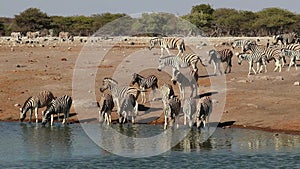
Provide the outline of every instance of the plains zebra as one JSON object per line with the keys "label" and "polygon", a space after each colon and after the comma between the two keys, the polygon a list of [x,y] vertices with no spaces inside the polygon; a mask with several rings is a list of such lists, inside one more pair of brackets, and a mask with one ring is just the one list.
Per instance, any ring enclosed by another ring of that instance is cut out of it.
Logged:
{"label": "plains zebra", "polygon": [[51,117],[51,127],[53,124],[53,115],[56,114],[62,113],[64,114],[64,118],[62,122],[62,124],[68,123],[69,113],[72,103],[72,99],[71,97],[67,95],[64,95],[60,97],[55,99],[51,103],[43,113],[43,116],[42,125],[44,125],[48,122],[50,117]]}
{"label": "plains zebra", "polygon": [[168,100],[174,97],[175,97],[173,87],[169,84],[164,83],[160,88],[161,89],[159,89],[162,95],[162,100],[164,104],[167,100]]}
{"label": "plains zebra", "polygon": [[158,72],[159,71],[161,71],[164,67],[169,66],[173,67],[172,68],[172,79],[171,79],[173,82],[175,74],[175,70],[179,70],[179,68],[186,68],[190,66],[192,66],[193,71],[198,71],[198,69],[196,65],[198,62],[199,60],[202,65],[202,66],[206,67],[207,66],[203,64],[201,58],[198,56],[194,54],[188,54],[180,57],[178,56],[171,56],[173,55],[162,57],[159,60]]}
{"label": "plains zebra", "polygon": [[119,114],[119,123],[125,123],[126,120],[129,115],[131,115],[132,119],[132,123],[134,124],[135,122],[135,118],[138,114],[138,105],[136,97],[132,94],[127,94],[123,100]]}
{"label": "plains zebra", "polygon": [[151,75],[147,77],[146,78],[136,73],[135,73],[131,76],[133,76],[132,80],[132,84],[133,86],[136,82],[141,90],[142,99],[142,103],[145,103],[146,101],[145,94],[145,90],[151,88],[155,93],[155,91],[158,87],[158,79],[155,75]]}
{"label": "plains zebra", "polygon": [[269,48],[260,46],[253,44],[247,44],[245,47],[245,51],[249,50],[253,53],[260,52],[258,53],[263,53],[265,56],[265,61],[269,62],[271,60],[275,60],[275,67],[274,71],[276,71],[278,68],[280,73],[281,71],[281,66],[282,68],[280,61],[282,59],[281,50],[278,48]]}
{"label": "plains zebra", "polygon": [[99,122],[101,122],[104,117],[104,123],[106,122],[108,126],[111,122],[111,113],[114,106],[114,104],[113,99],[111,94],[104,93],[99,103],[100,107],[99,112]]}
{"label": "plains zebra", "polygon": [[292,50],[282,49],[282,54],[283,56],[287,56],[291,59],[290,60],[288,71],[290,70],[291,66],[295,65],[295,69],[297,70],[297,66],[296,61],[299,61],[300,59],[300,51],[296,51]]}
{"label": "plains zebra", "polygon": [[110,90],[114,101],[116,102],[117,107],[117,111],[119,114],[120,110],[120,99],[124,99],[125,98],[127,94],[133,94],[136,98],[137,99],[140,93],[140,90],[134,87],[123,86],[119,86],[118,82],[115,80],[111,78],[106,78],[108,77],[104,78],[102,82],[102,86],[100,87],[100,91],[103,92],[108,89],[109,90]]}
{"label": "plains zebra", "polygon": [[195,74],[191,77],[188,77],[183,74],[178,70],[175,70],[175,74],[173,83],[176,84],[176,81],[179,85],[180,97],[182,99],[184,99],[185,93],[185,87],[190,87],[191,91],[191,93],[190,97],[193,96],[194,96],[194,90],[196,95],[198,94],[198,82],[197,84],[198,79],[197,73],[198,72],[191,72]]}
{"label": "plains zebra", "polygon": [[225,49],[218,51],[217,51],[213,49],[208,52],[210,57],[210,59],[208,63],[211,64],[211,61],[213,61],[214,69],[214,74],[216,74],[216,69],[218,69],[221,75],[222,73],[220,69],[220,66],[221,62],[226,62],[226,68],[224,72],[225,74],[227,73],[227,69],[229,68],[228,73],[232,72],[231,71],[232,63],[231,58],[232,60],[233,52],[229,49]]}
{"label": "plains zebra", "polygon": [[194,121],[193,117],[197,109],[197,105],[196,100],[194,97],[190,97],[190,98],[185,99],[183,106],[184,120],[184,124],[185,126],[188,119],[188,123],[189,127],[193,127],[192,126],[194,122]]}
{"label": "plains zebra", "polygon": [[26,33],[26,37],[29,39],[34,39],[38,37],[39,37],[40,33],[41,32],[38,31],[34,32],[28,32]]}
{"label": "plains zebra", "polygon": [[50,103],[54,98],[52,92],[46,90],[42,90],[37,96],[32,96],[27,99],[24,104],[22,108],[20,108],[20,121],[22,122],[26,117],[26,113],[29,109],[30,113],[30,118],[29,122],[31,122],[32,118],[32,112],[34,108],[35,112],[36,123],[38,123],[38,108],[41,108],[49,105]]}
{"label": "plains zebra", "polygon": [[[265,68],[265,72],[267,72],[266,66],[265,55],[264,53],[260,52],[256,52],[254,53],[249,54],[245,53],[238,54],[238,63],[240,66],[243,60],[248,61],[249,65],[249,70],[248,75],[252,74],[251,73],[251,70],[253,70],[254,74],[260,73],[261,71],[261,67],[260,69],[261,63]],[[257,70],[256,72],[254,68],[253,67],[253,63],[257,63]]]}
{"label": "plains zebra", "polygon": [[21,37],[21,32],[11,32],[11,38],[13,38],[17,40],[20,40],[22,36]]}
{"label": "plains zebra", "polygon": [[209,117],[212,111],[212,101],[210,97],[206,96],[201,98],[200,98],[197,105],[197,109],[195,115],[197,127],[198,129],[201,125],[202,122],[204,127],[205,127],[207,121],[208,123],[209,121]]}
{"label": "plains zebra", "polygon": [[72,35],[68,32],[59,32],[59,38],[61,42],[68,41],[66,40],[70,41],[68,40],[73,41],[74,40]]}
{"label": "plains zebra", "polygon": [[290,44],[295,43],[297,38],[297,34],[293,32],[291,33],[289,33],[281,34],[273,36],[274,40],[275,40],[277,41],[272,44],[277,44],[279,40],[280,41],[282,45],[283,44],[287,45]]}
{"label": "plains zebra", "polygon": [[179,51],[177,55],[181,54],[179,53],[183,54],[183,51],[185,51],[185,44],[183,39],[182,38],[178,38],[174,37],[174,38],[163,37],[163,38],[156,37],[151,39],[150,38],[150,43],[149,50],[151,50],[157,43],[160,46],[161,50],[161,58],[163,55],[163,50],[165,49],[168,53],[170,56],[171,54],[169,50],[170,49],[175,49],[177,46],[178,51]]}
{"label": "plains zebra", "polygon": [[244,47],[248,44],[253,43],[251,44],[256,44],[256,42],[252,40],[238,39],[236,40],[235,40],[231,43],[232,49],[235,49],[237,47],[241,47],[241,52],[244,52]]}
{"label": "plains zebra", "polygon": [[181,108],[181,103],[179,99],[175,98],[170,98],[172,99],[168,99],[164,104],[164,108],[163,108],[165,120],[164,127],[164,129],[167,129],[168,123],[170,127],[171,126],[173,126],[169,124],[174,124],[174,122],[176,122],[176,126],[178,129],[178,119]]}

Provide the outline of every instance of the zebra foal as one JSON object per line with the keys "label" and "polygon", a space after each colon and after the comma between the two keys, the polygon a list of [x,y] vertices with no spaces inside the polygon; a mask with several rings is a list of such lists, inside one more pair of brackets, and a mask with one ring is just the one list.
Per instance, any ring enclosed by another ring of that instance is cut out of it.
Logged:
{"label": "zebra foal", "polygon": [[153,92],[155,92],[158,87],[158,79],[155,75],[151,75],[147,77],[146,78],[136,73],[135,72],[132,76],[132,80],[131,82],[133,86],[136,82],[137,83],[139,88],[140,88],[141,92],[142,99],[142,103],[144,103],[146,102],[146,98],[145,95],[146,89],[152,88]]}
{"label": "zebra foal", "polygon": [[30,113],[29,121],[31,124],[32,118],[32,113],[34,109],[35,113],[36,123],[38,123],[38,108],[41,108],[49,105],[54,98],[54,96],[51,92],[47,90],[43,90],[36,96],[32,96],[27,99],[24,103],[23,107],[21,108],[20,109],[20,121],[23,122],[26,117],[26,114],[29,109]]}
{"label": "zebra foal", "polygon": [[59,113],[63,112],[62,113],[64,114],[64,118],[62,122],[62,124],[68,123],[69,113],[72,103],[72,99],[71,97],[67,95],[60,96],[62,97],[57,98],[51,102],[51,103],[44,112],[42,112],[43,117],[42,124],[43,126],[48,122],[50,117],[51,117],[51,121],[50,124],[52,127],[53,123],[53,115],[57,113],[59,118]]}
{"label": "zebra foal", "polygon": [[100,106],[99,111],[99,122],[102,122],[104,118],[104,123],[107,123],[108,126],[111,122],[111,113],[114,106],[114,104],[113,99],[111,94],[109,94],[105,93],[101,98],[100,102],[99,103]]}

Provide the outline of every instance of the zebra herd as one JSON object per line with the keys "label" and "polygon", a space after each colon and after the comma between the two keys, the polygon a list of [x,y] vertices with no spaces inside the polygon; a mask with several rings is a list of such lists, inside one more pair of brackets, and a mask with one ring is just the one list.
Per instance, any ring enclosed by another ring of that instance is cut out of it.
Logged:
{"label": "zebra herd", "polygon": [[22,108],[20,108],[20,121],[23,122],[26,117],[26,114],[28,110],[29,112],[29,122],[33,121],[32,120],[32,114],[34,110],[35,112],[36,123],[38,123],[38,109],[46,106],[46,110],[42,112],[42,124],[44,127],[51,117],[50,123],[51,127],[53,125],[54,115],[57,114],[57,117],[60,122],[60,113],[62,112],[64,116],[62,123],[63,124],[67,124],[68,122],[69,114],[72,103],[72,99],[69,95],[64,95],[60,97],[54,97],[53,93],[47,90],[43,90],[36,96],[30,96],[24,103]]}
{"label": "zebra herd", "polygon": [[[204,127],[208,121],[213,108],[212,99],[208,96],[198,98],[198,63],[205,67],[207,66],[202,61],[200,57],[193,53],[183,53],[186,50],[183,38],[154,38],[149,41],[150,45],[150,50],[157,45],[161,48],[161,55],[158,61],[157,71],[161,71],[166,67],[172,67],[172,78],[173,84],[178,84],[180,95],[176,96],[171,84],[166,83],[159,87],[158,82],[158,76],[152,75],[145,77],[137,73],[132,74],[132,79],[129,86],[123,86],[119,84],[117,80],[107,77],[102,80],[102,84],[99,91],[103,93],[99,102],[99,121],[110,125],[112,121],[111,113],[116,106],[119,123],[124,124],[131,116],[131,122],[135,123],[138,112],[138,99],[141,94],[141,104],[145,104],[146,102],[155,100],[147,100],[145,94],[149,88],[153,91],[153,97],[160,93],[163,107],[164,120],[164,129],[174,124],[178,128],[178,119],[181,112],[183,112],[184,118],[184,125],[191,127],[195,124],[197,128]],[[231,73],[233,52],[236,47],[241,47],[242,51],[236,54],[239,65],[244,61],[249,62],[249,76],[253,70],[254,74],[261,73],[264,68],[267,73],[266,63],[273,60],[275,63],[275,70],[280,72],[286,61],[285,57],[289,57],[290,61],[288,70],[294,65],[297,70],[296,61],[300,59],[300,44],[275,44],[266,46],[258,45],[255,41],[238,39],[232,42],[231,45],[232,49],[228,49],[218,50],[212,49],[207,52],[209,57],[209,64],[213,63],[214,67],[214,74],[222,74],[220,67],[221,62],[226,62],[225,74]],[[49,91],[42,91],[36,96],[32,96],[27,99],[20,111],[20,122],[26,118],[26,113],[29,109],[30,115],[29,121],[31,122],[33,110],[35,111],[36,123],[38,123],[38,108],[46,107],[46,110],[42,112],[42,126],[50,121],[50,125],[53,125],[53,115],[57,114],[58,120],[60,112],[64,114],[63,124],[68,123],[69,112],[72,104],[72,97],[65,95],[57,98]],[[190,76],[185,75],[179,70],[182,68],[190,68]],[[185,87],[189,87],[192,91],[189,96],[185,97]],[[178,55],[171,55],[169,49],[174,49],[178,49]],[[163,56],[163,49],[166,49],[169,55]],[[257,69],[252,68],[255,62],[257,65]],[[137,83],[137,87],[133,86]]]}

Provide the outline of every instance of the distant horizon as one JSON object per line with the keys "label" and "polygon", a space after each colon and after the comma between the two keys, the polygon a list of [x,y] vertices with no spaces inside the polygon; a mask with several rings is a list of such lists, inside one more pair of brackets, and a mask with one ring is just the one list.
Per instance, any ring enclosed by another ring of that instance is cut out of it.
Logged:
{"label": "distant horizon", "polygon": [[300,1],[296,2],[292,0],[288,0],[284,1],[280,0],[249,1],[239,0],[226,0],[226,2],[223,0],[189,0],[182,3],[182,0],[167,0],[161,1],[157,0],[147,1],[144,2],[139,0],[112,0],[108,1],[100,0],[96,1],[88,0],[84,1],[80,0],[68,0],[58,1],[60,0],[42,1],[26,0],[22,1],[16,0],[0,0],[0,17],[14,18],[14,16],[19,14],[29,8],[37,8],[44,12],[49,16],[74,16],[79,15],[90,16],[94,14],[113,13],[122,13],[130,15],[133,14],[149,12],[161,12],[172,13],[181,16],[190,13],[193,6],[203,4],[209,4],[213,9],[224,8],[230,8],[238,10],[244,10],[256,12],[266,8],[271,8],[273,7],[287,10],[296,14],[300,14]]}

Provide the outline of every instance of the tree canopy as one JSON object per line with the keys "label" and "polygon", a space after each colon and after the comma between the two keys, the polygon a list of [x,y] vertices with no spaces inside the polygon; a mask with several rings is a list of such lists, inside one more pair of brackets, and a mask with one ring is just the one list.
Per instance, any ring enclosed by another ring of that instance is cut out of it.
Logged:
{"label": "tree canopy", "polygon": [[[19,31],[23,32],[30,31],[38,31],[46,29],[53,29],[55,36],[61,31],[67,31],[74,35],[83,36],[87,36],[91,35],[101,28],[105,26],[107,31],[113,31],[109,34],[117,35],[149,33],[169,35],[172,34],[180,34],[185,35],[189,33],[191,36],[197,29],[209,36],[268,36],[281,33],[290,32],[295,32],[299,34],[300,20],[300,15],[281,8],[266,8],[257,12],[248,11],[225,8],[214,9],[208,4],[200,4],[192,7],[189,13],[180,17],[188,22],[179,21],[173,14],[161,13],[144,13],[138,18],[132,18],[128,15],[119,13],[115,14],[109,13],[96,14],[89,16],[77,15],[79,16],[49,16],[44,12],[37,8],[29,8],[18,14],[13,18],[0,18],[0,31],[1,35],[8,35],[13,31]],[[125,21],[112,23],[110,22],[122,17]],[[186,23],[189,22],[194,26]]]}

